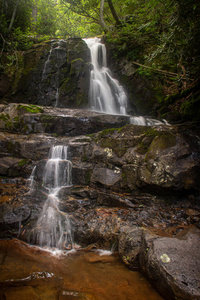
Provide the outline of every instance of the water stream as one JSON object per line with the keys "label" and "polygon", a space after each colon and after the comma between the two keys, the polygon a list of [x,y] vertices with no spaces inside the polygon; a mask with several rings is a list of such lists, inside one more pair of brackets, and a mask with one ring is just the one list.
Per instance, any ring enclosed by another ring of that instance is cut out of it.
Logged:
{"label": "water stream", "polygon": [[66,254],[63,250],[55,253],[41,249],[37,247],[28,245],[13,238],[13,240],[8,240],[0,241],[0,258],[1,262],[0,269],[0,299],[15,300],[23,299],[60,300],[141,300],[162,300],[163,298],[155,291],[147,280],[138,272],[129,270],[121,261],[117,253],[110,255],[102,255],[97,251],[70,251]]}
{"label": "water stream", "polygon": [[156,119],[148,118],[150,117],[136,116],[132,116],[134,117],[130,117],[130,123],[135,125],[146,126],[157,126],[165,124],[166,125],[170,125],[167,121],[163,119],[162,121]]}
{"label": "water stream", "polygon": [[65,49],[67,44],[66,41],[62,40],[56,41],[58,40],[52,40],[51,43],[51,48],[48,55],[47,59],[44,64],[41,81],[39,87],[38,103],[42,105],[46,104],[44,105],[48,105],[58,107],[59,105],[59,85],[60,69],[63,64],[66,61],[67,57],[66,51]]}
{"label": "water stream", "polygon": [[33,231],[32,241],[36,244],[42,247],[55,247],[60,249],[73,248],[73,243],[71,231],[70,221],[68,215],[64,212],[59,209],[59,199],[58,194],[62,187],[67,187],[71,186],[72,182],[71,169],[72,171],[72,164],[70,160],[68,160],[68,147],[59,145],[60,146],[53,146],[50,150],[49,154],[49,158],[45,166],[43,176],[43,183],[44,187],[47,191],[47,199],[44,205],[41,213],[39,217],[36,225]]}
{"label": "water stream", "polygon": [[29,194],[30,194],[34,191],[36,183],[35,180],[35,176],[36,166],[34,166],[32,170],[31,174],[27,181],[27,184],[26,184],[29,189]]}

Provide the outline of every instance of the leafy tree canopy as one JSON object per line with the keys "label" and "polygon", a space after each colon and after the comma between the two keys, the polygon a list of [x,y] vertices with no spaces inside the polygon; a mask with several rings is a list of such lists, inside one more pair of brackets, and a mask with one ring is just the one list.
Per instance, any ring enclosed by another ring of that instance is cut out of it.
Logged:
{"label": "leafy tree canopy", "polygon": [[140,64],[144,64],[152,68],[163,69],[170,72],[179,73],[184,77],[186,82],[189,78],[193,80],[198,76],[200,69],[200,45],[199,41],[200,31],[199,21],[200,17],[200,4],[199,0],[89,0],[0,0],[0,42],[3,49],[10,48],[26,49],[31,46],[30,37],[56,37],[60,38],[77,37],[88,37],[102,34],[106,32],[106,37],[116,44],[117,51],[117,55],[122,55],[133,61],[139,61]]}

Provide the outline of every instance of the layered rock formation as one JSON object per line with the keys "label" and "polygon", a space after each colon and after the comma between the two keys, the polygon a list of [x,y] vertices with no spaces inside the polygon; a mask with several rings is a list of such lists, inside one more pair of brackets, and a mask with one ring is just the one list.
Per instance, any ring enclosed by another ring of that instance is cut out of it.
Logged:
{"label": "layered rock formation", "polygon": [[[183,245],[179,238],[173,238],[180,230],[193,224],[199,226],[200,215],[199,210],[199,138],[186,129],[183,134],[179,128],[163,125],[154,127],[130,125],[128,116],[113,116],[80,110],[64,109],[21,104],[1,105],[0,123],[1,131],[0,139],[1,163],[1,176],[6,176],[1,182],[1,190],[2,194],[0,212],[1,220],[0,225],[2,238],[17,237],[27,242],[33,243],[32,234],[33,229],[47,196],[42,183],[42,176],[49,150],[54,145],[68,145],[73,166],[72,175],[73,187],[60,189],[59,197],[61,201],[61,211],[69,213],[75,242],[85,245],[95,243],[99,246],[109,248],[113,245],[119,244],[119,253],[126,264],[133,268],[139,267],[146,273],[163,295],[169,299],[179,295],[183,299],[195,299],[199,297],[198,288],[194,277],[198,275],[195,267],[194,276],[186,277],[184,284],[182,279],[176,280],[177,260],[181,259],[181,246],[190,253],[190,247],[196,252],[192,244],[187,242]],[[156,259],[156,272],[162,275],[162,284],[157,281],[151,269]],[[29,178],[34,166],[36,166],[31,187]],[[165,261],[170,257],[169,270],[165,268]],[[171,244],[175,250],[176,257],[172,259]],[[194,259],[188,256],[188,269]],[[197,248],[199,231],[194,235]],[[159,234],[168,236],[160,239]],[[172,281],[168,281],[168,276],[173,277]],[[164,262],[159,258],[163,255]],[[153,230],[147,233],[147,228]]]}

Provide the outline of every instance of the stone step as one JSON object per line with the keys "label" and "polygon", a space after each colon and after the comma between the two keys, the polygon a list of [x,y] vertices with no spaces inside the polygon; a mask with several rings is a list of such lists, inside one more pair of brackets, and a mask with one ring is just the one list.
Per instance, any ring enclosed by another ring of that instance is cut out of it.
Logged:
{"label": "stone step", "polygon": [[130,116],[112,115],[104,114],[87,110],[69,109],[65,108],[47,107],[32,105],[12,103],[8,105],[1,105],[0,110],[0,130],[6,132],[10,132],[23,134],[44,133],[48,133],[55,136],[73,136],[90,134],[109,128],[118,128],[130,123]]}

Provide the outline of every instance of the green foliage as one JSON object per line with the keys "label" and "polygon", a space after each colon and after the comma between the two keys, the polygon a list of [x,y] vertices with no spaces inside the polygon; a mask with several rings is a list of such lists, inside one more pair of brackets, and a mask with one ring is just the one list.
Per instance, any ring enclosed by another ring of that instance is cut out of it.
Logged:
{"label": "green foliage", "polygon": [[[31,9],[33,2],[33,0],[20,0],[16,11],[16,16],[14,20],[13,28],[15,29],[19,27],[23,32],[24,32],[30,28],[31,22]],[[12,18],[13,12],[15,8],[16,2],[16,0],[0,0],[0,8],[1,14],[0,21],[0,31],[3,35],[7,34],[7,32],[10,22]]]}
{"label": "green foliage", "polygon": [[139,67],[137,70],[137,73],[141,75],[148,76],[146,77],[151,77],[152,75],[152,74],[151,70],[148,69],[143,67]]}
{"label": "green foliage", "polygon": [[30,39],[30,35],[29,32],[23,33],[19,27],[15,29],[14,28],[13,35],[13,40],[14,48],[18,50],[22,50],[24,51],[28,50],[33,46],[34,42]]}
{"label": "green foliage", "polygon": [[38,0],[36,5],[37,9],[37,15],[34,21],[33,22],[32,26],[35,27],[36,34],[42,35],[46,35],[55,36],[56,28],[57,30],[57,25],[56,25],[58,17],[57,10],[57,4],[55,1],[49,0],[44,1]]}

